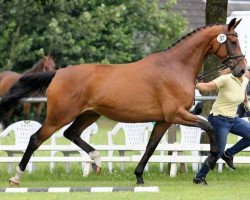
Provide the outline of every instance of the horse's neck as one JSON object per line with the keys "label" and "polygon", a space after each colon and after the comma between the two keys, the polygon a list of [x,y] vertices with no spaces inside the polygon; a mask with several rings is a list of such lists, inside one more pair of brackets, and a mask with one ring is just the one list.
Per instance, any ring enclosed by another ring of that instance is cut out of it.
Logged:
{"label": "horse's neck", "polygon": [[178,59],[179,68],[180,66],[183,72],[184,73],[190,73],[190,78],[191,76],[193,80],[194,79],[196,78],[207,55],[210,54],[211,49],[210,44],[215,37],[219,34],[221,30],[221,26],[211,26],[213,27],[208,27],[201,29],[182,40],[174,46],[168,50],[166,52],[164,56],[169,58],[170,59],[174,62]]}
{"label": "horse's neck", "polygon": [[42,67],[42,63],[43,62],[39,61],[38,62],[34,64],[32,68],[27,70],[22,74],[25,75],[33,73],[38,72],[39,72],[43,70]]}

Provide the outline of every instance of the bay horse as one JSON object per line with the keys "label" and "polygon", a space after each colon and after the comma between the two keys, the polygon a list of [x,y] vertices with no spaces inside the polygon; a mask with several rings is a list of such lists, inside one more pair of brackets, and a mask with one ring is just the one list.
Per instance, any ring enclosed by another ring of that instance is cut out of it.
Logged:
{"label": "bay horse", "polygon": [[28,146],[17,168],[15,176],[9,179],[11,185],[19,185],[20,178],[31,156],[38,147],[54,133],[63,126],[73,121],[72,125],[64,132],[64,136],[85,151],[94,161],[92,167],[98,175],[101,171],[101,160],[100,153],[80,138],[81,132],[94,122],[102,115],[117,121],[131,123],[156,121],[143,156],[136,168],[134,173],[138,184],[143,184],[143,170],[149,159],[155,150],[159,142],[172,123],[199,127],[208,133],[210,141],[210,154],[205,161],[212,170],[217,162],[218,150],[214,135],[214,130],[210,123],[194,115],[189,112],[194,98],[195,82],[205,57],[209,54],[214,54],[224,60],[224,65],[232,70],[232,75],[239,76],[245,74],[246,64],[235,30],[240,21],[234,19],[227,25],[213,25],[200,28],[187,35],[166,50],[149,55],[139,61],[127,64],[82,64],[60,69],[54,72],[43,72],[21,77],[20,79],[0,101],[0,121],[4,118],[22,98],[26,98],[33,94],[47,91],[47,113],[46,118],[41,128],[31,136]]}
{"label": "bay horse", "polygon": [[[44,56],[38,60],[32,67],[21,74],[11,71],[5,71],[0,73],[0,97],[7,93],[7,92],[23,75],[27,75],[38,72],[53,71],[57,68],[56,67],[54,60],[51,56]],[[33,103],[34,107],[35,116],[35,120],[39,120],[42,109],[44,105],[44,103],[40,102],[42,103]],[[26,119],[30,119],[30,115],[31,103],[23,103],[23,118]],[[7,127],[9,119],[5,118],[7,119],[4,122],[4,127]]]}

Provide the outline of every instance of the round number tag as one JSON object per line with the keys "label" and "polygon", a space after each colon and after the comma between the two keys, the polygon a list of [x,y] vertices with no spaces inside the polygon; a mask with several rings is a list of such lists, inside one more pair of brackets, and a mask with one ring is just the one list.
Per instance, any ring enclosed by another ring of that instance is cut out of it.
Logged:
{"label": "round number tag", "polygon": [[220,34],[217,36],[217,40],[219,43],[223,43],[227,40],[227,36],[224,34]]}

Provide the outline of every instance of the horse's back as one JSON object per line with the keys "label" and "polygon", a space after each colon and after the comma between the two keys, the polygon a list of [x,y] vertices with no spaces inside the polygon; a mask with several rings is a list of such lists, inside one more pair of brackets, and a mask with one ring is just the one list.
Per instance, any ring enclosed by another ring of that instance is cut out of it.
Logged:
{"label": "horse's back", "polygon": [[70,90],[74,84],[74,90],[79,90],[82,92],[87,89],[89,94],[92,92],[96,93],[100,93],[101,91],[105,91],[105,93],[112,91],[114,93],[123,91],[132,92],[136,92],[140,93],[147,89],[150,84],[148,83],[147,74],[148,74],[147,69],[142,70],[138,69],[136,63],[132,63],[128,64],[87,64],[72,66],[62,69],[58,70],[54,79],[55,84],[64,84],[65,87],[69,87]]}
{"label": "horse's back", "polygon": [[21,76],[22,75],[12,71],[5,71],[0,73],[0,96],[2,96],[17,82],[20,78]]}

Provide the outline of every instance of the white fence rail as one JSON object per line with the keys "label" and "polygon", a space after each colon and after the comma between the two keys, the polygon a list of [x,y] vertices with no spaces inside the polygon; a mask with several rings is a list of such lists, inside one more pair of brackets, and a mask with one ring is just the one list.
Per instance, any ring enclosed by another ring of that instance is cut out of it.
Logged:
{"label": "white fence rail", "polygon": [[[163,163],[161,162],[170,163],[203,163],[207,156],[199,156],[183,155],[176,154],[178,155],[162,155],[164,156],[157,155],[153,155],[149,161],[150,162]],[[163,151],[161,150],[168,151],[178,152],[193,151],[210,151],[210,144],[202,144],[186,145],[180,144],[174,143],[176,144],[171,144],[163,145],[159,144],[156,151]],[[31,159],[32,162],[90,162],[94,162],[89,158],[79,156],[69,157],[61,157],[39,156],[33,156]],[[94,148],[100,151],[107,151],[114,150],[121,151],[119,150],[128,151],[141,151],[146,149],[146,146],[142,145],[133,146],[117,145],[97,145],[91,144]],[[37,151],[81,151],[80,147],[75,147],[71,145],[41,145]],[[103,156],[102,159],[103,162],[139,162],[141,158],[141,155],[132,155],[128,156],[122,156],[124,157],[116,156],[111,157],[107,156]],[[20,147],[13,145],[0,145],[0,151],[12,151],[14,152],[18,151],[23,152],[26,148],[22,146]],[[21,157],[0,157],[0,163],[20,162]],[[236,163],[243,163],[250,164],[250,156],[235,156],[234,161]],[[243,150],[245,152],[250,152],[250,147]],[[226,148],[229,148],[233,144],[228,144]],[[221,159],[217,163],[225,163]]]}

